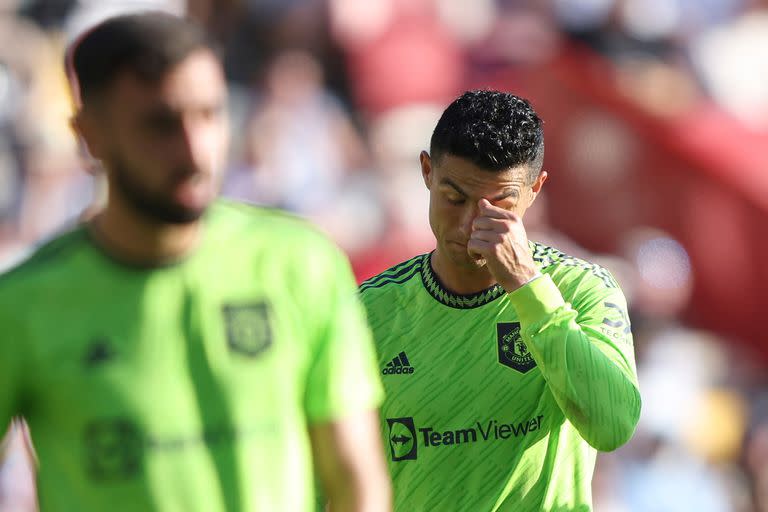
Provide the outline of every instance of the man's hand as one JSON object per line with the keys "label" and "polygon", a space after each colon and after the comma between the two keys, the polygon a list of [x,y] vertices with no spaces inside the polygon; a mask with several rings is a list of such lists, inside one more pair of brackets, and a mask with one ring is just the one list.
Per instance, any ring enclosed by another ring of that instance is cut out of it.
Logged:
{"label": "man's hand", "polygon": [[35,476],[37,464],[37,460],[26,423],[20,419],[14,419],[4,437],[0,441],[0,511],[31,512],[38,510],[35,486]]}
{"label": "man's hand", "polygon": [[478,255],[485,259],[487,267],[495,279],[507,292],[511,292],[519,288],[533,278],[538,273],[529,248],[527,235],[521,218],[516,214],[493,205],[486,199],[482,199],[478,202],[479,214],[473,222],[471,235],[467,245],[470,255]]}

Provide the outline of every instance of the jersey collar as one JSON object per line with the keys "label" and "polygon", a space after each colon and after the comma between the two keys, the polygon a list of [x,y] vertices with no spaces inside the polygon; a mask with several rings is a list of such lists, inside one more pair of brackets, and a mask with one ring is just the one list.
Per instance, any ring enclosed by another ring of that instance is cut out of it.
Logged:
{"label": "jersey collar", "polygon": [[500,285],[496,284],[482,291],[466,295],[457,294],[447,289],[438,278],[431,266],[431,253],[422,255],[421,276],[424,286],[431,296],[438,301],[447,306],[458,309],[471,309],[479,307],[489,303],[504,295],[505,291]]}

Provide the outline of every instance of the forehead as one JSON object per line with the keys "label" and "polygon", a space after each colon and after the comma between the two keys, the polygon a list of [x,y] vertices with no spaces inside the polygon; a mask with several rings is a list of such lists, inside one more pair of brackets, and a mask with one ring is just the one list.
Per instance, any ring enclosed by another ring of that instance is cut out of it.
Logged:
{"label": "forehead", "polygon": [[527,183],[528,167],[524,165],[499,171],[492,171],[486,170],[465,159],[452,155],[443,155],[437,162],[433,161],[433,167],[439,185],[447,186],[458,185],[463,192],[474,195],[483,196],[494,193],[502,189],[520,189]]}
{"label": "forehead", "polygon": [[113,106],[120,108],[138,109],[147,108],[161,104],[179,111],[205,107],[222,102],[226,95],[226,86],[221,65],[213,52],[207,49],[201,49],[193,52],[167,71],[161,80],[155,83],[145,81],[128,69],[117,76],[108,94]]}

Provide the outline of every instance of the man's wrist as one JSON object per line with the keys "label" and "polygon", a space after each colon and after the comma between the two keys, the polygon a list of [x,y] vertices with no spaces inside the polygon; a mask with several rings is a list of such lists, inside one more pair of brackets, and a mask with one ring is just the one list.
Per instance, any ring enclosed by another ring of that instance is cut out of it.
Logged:
{"label": "man's wrist", "polygon": [[531,277],[524,283],[520,286],[525,286],[531,283],[537,279],[541,278],[543,274],[537,270],[533,275],[532,277]]}
{"label": "man's wrist", "polygon": [[565,304],[565,302],[560,291],[548,275],[543,275],[538,278],[533,280],[526,286],[521,287],[514,291],[508,294],[508,298],[515,309],[522,323],[527,324],[533,323],[551,314],[558,308]]}
{"label": "man's wrist", "polygon": [[507,293],[511,293],[518,289],[528,285],[542,276],[541,271],[540,273],[537,269],[531,276],[523,281],[523,280],[518,281],[514,283],[500,283]]}

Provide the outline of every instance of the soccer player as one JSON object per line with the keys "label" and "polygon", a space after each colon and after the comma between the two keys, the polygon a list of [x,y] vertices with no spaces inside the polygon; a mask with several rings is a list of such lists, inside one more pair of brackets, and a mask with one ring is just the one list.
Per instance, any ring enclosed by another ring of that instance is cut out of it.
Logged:
{"label": "soccer player", "polygon": [[429,220],[437,242],[435,251],[412,258],[362,283],[361,293],[374,334],[386,393],[381,422],[385,437],[397,511],[505,511],[591,511],[591,481],[597,450],[615,450],[631,437],[639,417],[640,403],[630,328],[624,296],[611,275],[602,268],[527,239],[522,216],[541,191],[548,175],[542,168],[544,149],[542,122],[527,101],[507,93],[474,90],[461,96],[446,109],[433,132],[430,151],[420,153],[422,176],[430,195]]}
{"label": "soccer player", "polygon": [[0,279],[0,432],[14,414],[26,417],[39,458],[38,491],[42,511],[313,511],[315,473],[334,511],[387,511],[389,488],[376,411],[382,396],[374,351],[348,263],[342,253],[306,223],[279,212],[214,201],[227,145],[226,88],[221,65],[200,29],[178,18],[154,12],[109,19],[83,36],[69,53],[81,103],[72,123],[94,157],[102,162],[110,193],[107,206],[90,221],[42,246],[30,259]]}

